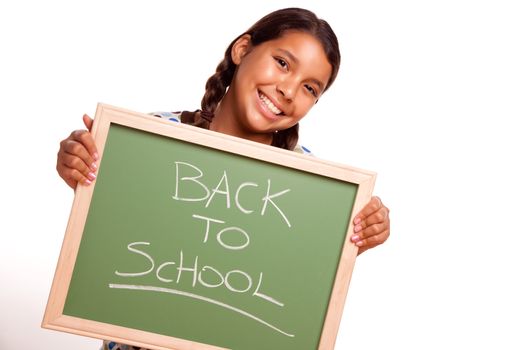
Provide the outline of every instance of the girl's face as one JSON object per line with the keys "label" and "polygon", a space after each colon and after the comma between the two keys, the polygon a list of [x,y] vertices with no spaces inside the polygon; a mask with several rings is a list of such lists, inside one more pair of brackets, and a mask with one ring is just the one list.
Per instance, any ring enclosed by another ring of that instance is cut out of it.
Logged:
{"label": "girl's face", "polygon": [[[255,47],[251,47],[249,34],[242,36],[234,45],[232,51],[232,58],[237,67],[232,83],[227,93],[221,102],[219,110],[224,127],[237,129],[227,133],[253,140],[267,143],[271,142],[271,133],[289,128],[296,124],[302,119],[321,96],[330,77],[332,69],[321,44],[315,37],[307,33],[298,31],[290,31],[277,39],[265,42]],[[224,117],[229,114],[228,121]]]}

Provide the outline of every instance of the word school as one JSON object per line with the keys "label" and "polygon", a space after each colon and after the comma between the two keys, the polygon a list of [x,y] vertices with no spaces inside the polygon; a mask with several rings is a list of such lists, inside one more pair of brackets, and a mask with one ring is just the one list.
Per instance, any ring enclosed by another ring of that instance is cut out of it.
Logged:
{"label": "word school", "polygon": [[127,245],[128,252],[139,255],[144,258],[145,267],[142,271],[128,272],[116,270],[115,275],[122,277],[136,277],[145,276],[154,273],[158,281],[170,284],[180,284],[182,273],[187,273],[190,278],[192,289],[197,285],[207,288],[215,288],[224,287],[231,292],[238,293],[249,293],[253,296],[282,307],[285,305],[272,297],[261,292],[263,280],[263,273],[260,272],[255,285],[254,280],[248,273],[237,269],[226,272],[221,272],[216,268],[209,265],[204,265],[199,268],[199,256],[195,256],[190,263],[185,263],[184,254],[182,250],[179,251],[179,258],[177,262],[173,261],[166,261],[159,264],[154,260],[153,256],[144,249],[144,246],[150,246],[150,242],[133,242]]}

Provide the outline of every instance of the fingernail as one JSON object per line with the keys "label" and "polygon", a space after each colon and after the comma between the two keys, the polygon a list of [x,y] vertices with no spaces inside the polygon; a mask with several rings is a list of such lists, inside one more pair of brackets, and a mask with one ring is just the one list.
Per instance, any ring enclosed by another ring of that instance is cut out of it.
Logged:
{"label": "fingernail", "polygon": [[94,180],[96,177],[96,175],[92,172],[91,171],[88,175],[88,176],[90,180]]}
{"label": "fingernail", "polygon": [[359,241],[355,243],[358,247],[360,247],[364,245],[364,242],[363,241]]}
{"label": "fingernail", "polygon": [[362,230],[362,226],[360,225],[355,225],[354,228],[354,232],[357,233],[361,231]]}
{"label": "fingernail", "polygon": [[355,217],[354,224],[356,225],[360,223],[361,221],[361,217],[357,217],[356,219]]}
{"label": "fingernail", "polygon": [[358,235],[354,234],[351,238],[351,241],[355,243],[356,242],[360,240],[360,237]]}
{"label": "fingernail", "polygon": [[97,166],[96,162],[93,162],[90,167],[93,171],[97,170]]}
{"label": "fingernail", "polygon": [[97,160],[99,159],[99,156],[97,152],[96,151],[93,155],[94,159]]}
{"label": "fingernail", "polygon": [[84,183],[86,186],[91,185],[92,181],[86,179],[84,182]]}

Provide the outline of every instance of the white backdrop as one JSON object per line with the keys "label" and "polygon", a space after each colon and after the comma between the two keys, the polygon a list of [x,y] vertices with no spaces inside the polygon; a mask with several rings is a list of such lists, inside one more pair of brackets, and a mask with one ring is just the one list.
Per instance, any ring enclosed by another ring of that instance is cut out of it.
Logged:
{"label": "white backdrop", "polygon": [[392,233],[388,243],[358,257],[335,349],[422,349],[465,348],[524,349],[523,329],[525,316],[523,200],[525,193],[523,118],[525,114],[525,15],[523,1],[443,0],[439,1],[387,0],[349,1],[342,7],[342,1],[179,2],[175,1],[3,1],[0,5],[0,76],[1,160],[0,349],[96,349],[100,341],[39,328],[74,194],[57,176],[55,166],[59,141],[81,126],[82,113],[94,114],[97,101],[143,112],[197,108],[206,82],[230,41],[263,15],[278,8],[293,6],[307,7],[329,21],[339,37],[343,58],[339,78],[302,124],[302,141],[319,157],[379,172],[375,191],[391,209]]}

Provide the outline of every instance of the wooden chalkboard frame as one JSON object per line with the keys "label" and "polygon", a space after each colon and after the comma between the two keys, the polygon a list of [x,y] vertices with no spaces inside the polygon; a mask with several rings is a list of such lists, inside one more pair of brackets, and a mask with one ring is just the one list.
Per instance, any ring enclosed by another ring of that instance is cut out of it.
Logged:
{"label": "wooden chalkboard frame", "polygon": [[[370,200],[376,176],[373,172],[322,160],[314,157],[280,149],[190,126],[169,121],[105,104],[98,104],[92,132],[101,158],[103,158],[105,144],[111,124],[117,124],[205,146],[274,164],[357,184],[358,188],[345,239],[342,247],[342,251],[322,331],[318,349],[323,350],[333,349],[358,249],[349,239],[353,229],[352,217]],[[41,327],[102,339],[110,339],[116,341],[154,349],[204,350],[223,349],[219,347],[128,328],[65,315],[63,311],[92,196],[96,183],[91,186],[78,186],[75,192],[75,196],[43,321]]]}

